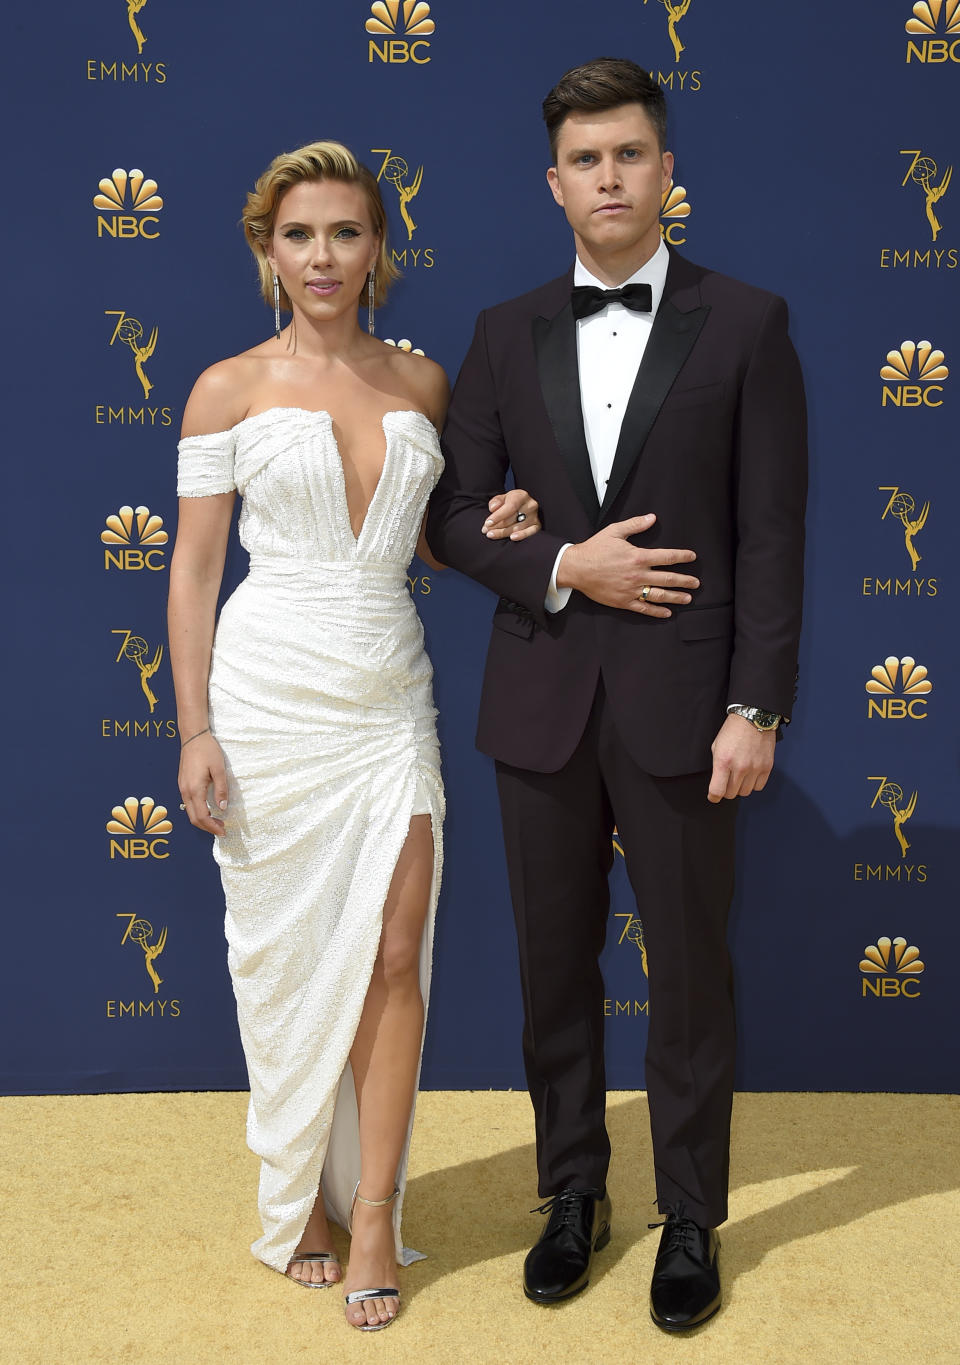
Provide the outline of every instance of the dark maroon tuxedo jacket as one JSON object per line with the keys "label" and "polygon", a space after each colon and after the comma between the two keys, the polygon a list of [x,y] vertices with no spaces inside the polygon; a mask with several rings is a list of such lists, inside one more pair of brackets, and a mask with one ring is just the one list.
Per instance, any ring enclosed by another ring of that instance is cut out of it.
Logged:
{"label": "dark maroon tuxedo jacket", "polygon": [[[799,364],[787,332],[787,308],[778,297],[695,265],[672,253],[664,293],[628,404],[605,498],[598,503],[584,435],[577,364],[576,324],[570,306],[572,273],[482,313],[454,391],[443,439],[446,468],[430,504],[427,534],[434,555],[498,593],[482,694],[477,741],[480,750],[516,767],[551,773],[565,765],[583,732],[601,675],[619,734],[632,758],[647,772],[663,777],[706,770],[711,766],[710,747],[731,701],[754,705],[789,716],[794,698],[801,609],[806,460],[805,407]],[[563,543],[584,541],[602,527],[649,511],[658,515],[652,530],[631,539],[634,545],[693,549],[697,563],[679,566],[701,580],[690,604],[659,620],[600,605],[576,591],[564,611],[550,616],[543,606],[554,562]],[[488,540],[479,533],[490,497],[505,487],[508,472],[540,502],[543,531],[521,543]]]}

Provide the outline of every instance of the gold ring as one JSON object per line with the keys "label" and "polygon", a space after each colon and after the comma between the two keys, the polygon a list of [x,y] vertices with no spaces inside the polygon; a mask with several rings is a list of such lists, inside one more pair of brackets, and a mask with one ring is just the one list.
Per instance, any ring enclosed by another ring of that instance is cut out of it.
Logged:
{"label": "gold ring", "polygon": [[643,587],[640,595],[643,601],[647,602],[651,589],[651,585],[648,584]]}

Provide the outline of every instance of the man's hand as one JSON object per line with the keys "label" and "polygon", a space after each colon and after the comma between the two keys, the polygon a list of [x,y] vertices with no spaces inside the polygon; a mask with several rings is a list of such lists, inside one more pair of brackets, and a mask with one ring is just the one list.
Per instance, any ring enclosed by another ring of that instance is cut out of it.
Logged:
{"label": "man's hand", "polygon": [[712,745],[713,767],[707,800],[714,803],[763,790],[773,766],[776,738],[776,730],[760,732],[749,720],[734,713],[727,717]]}
{"label": "man's hand", "polygon": [[627,538],[648,530],[657,521],[653,512],[605,527],[588,540],[569,547],[560,560],[556,579],[558,588],[574,588],[599,603],[655,617],[670,617],[672,613],[666,604],[686,604],[691,601],[690,592],[699,586],[699,580],[692,576],[661,570],[658,566],[688,563],[696,559],[695,551],[687,549],[641,549],[629,544]]}

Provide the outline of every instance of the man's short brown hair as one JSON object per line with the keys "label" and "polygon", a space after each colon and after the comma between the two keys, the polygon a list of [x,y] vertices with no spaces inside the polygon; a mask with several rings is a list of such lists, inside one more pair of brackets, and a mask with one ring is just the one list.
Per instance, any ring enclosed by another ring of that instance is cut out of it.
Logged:
{"label": "man's short brown hair", "polygon": [[642,68],[630,60],[615,58],[599,58],[566,72],[543,101],[542,110],[550,141],[551,155],[555,163],[557,142],[561,126],[569,114],[576,112],[603,112],[627,103],[638,103],[642,105],[656,131],[660,152],[665,151],[667,127],[666,104],[662,88]]}

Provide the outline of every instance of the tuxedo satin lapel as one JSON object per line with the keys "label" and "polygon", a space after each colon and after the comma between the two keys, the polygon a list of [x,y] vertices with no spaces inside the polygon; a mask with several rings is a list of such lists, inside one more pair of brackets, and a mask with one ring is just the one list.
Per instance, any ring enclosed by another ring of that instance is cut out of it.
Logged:
{"label": "tuxedo satin lapel", "polygon": [[591,522],[596,521],[599,507],[584,431],[580,394],[576,326],[569,300],[553,318],[535,317],[532,324],[533,341],[542,393],[557,443],[573,487]]}
{"label": "tuxedo satin lapel", "polygon": [[696,342],[710,309],[707,305],[683,311],[665,296],[658,310],[625,412],[611,473],[598,521],[603,521],[640,454],[667,394]]}

